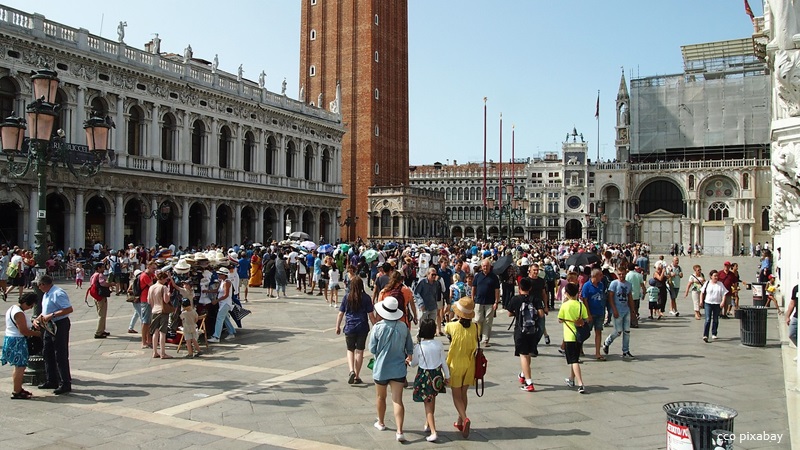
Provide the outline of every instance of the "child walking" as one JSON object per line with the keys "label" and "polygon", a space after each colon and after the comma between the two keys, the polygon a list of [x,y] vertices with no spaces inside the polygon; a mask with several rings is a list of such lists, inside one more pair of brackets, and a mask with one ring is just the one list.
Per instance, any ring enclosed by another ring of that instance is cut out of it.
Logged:
{"label": "child walking", "polygon": [[82,290],[82,286],[84,278],[85,272],[82,264],[78,264],[75,270],[76,274],[76,287]]}
{"label": "child walking", "polygon": [[413,385],[413,401],[418,402],[424,402],[426,416],[425,431],[432,433],[425,439],[429,442],[436,442],[438,438],[434,419],[436,395],[446,392],[445,385],[449,384],[450,375],[443,346],[441,342],[434,339],[436,332],[436,321],[429,319],[425,319],[419,323],[418,341],[414,349],[410,366],[419,366]]}
{"label": "child walking", "polygon": [[183,299],[182,304],[182,311],[180,315],[183,327],[183,334],[186,344],[188,353],[186,358],[193,358],[201,355],[199,345],[197,340],[198,336],[197,325],[198,316],[192,305],[191,299]]}
{"label": "child walking", "polygon": [[649,285],[647,289],[647,293],[650,313],[648,319],[660,318],[659,316],[660,312],[658,304],[658,299],[660,290],[656,285],[657,283],[655,278],[650,278],[648,282]]}
{"label": "child walking", "polygon": [[334,263],[329,272],[329,286],[331,293],[331,302],[335,308],[338,304],[339,299],[338,290],[339,292],[340,273],[336,264]]}

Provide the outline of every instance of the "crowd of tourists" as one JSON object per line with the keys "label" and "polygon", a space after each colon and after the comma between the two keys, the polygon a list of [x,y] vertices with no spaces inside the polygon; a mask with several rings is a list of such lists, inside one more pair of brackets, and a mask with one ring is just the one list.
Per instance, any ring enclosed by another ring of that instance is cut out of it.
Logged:
{"label": "crowd of tourists", "polygon": [[[738,295],[742,282],[735,261],[705,274],[699,263],[685,271],[680,264],[682,248],[675,246],[670,254],[652,261],[647,244],[598,244],[587,240],[555,241],[538,240],[513,243],[466,240],[445,243],[368,245],[286,240],[265,245],[253,244],[223,248],[187,249],[171,247],[149,249],[131,244],[124,250],[107,250],[98,242],[89,255],[67,250],[63,260],[78,289],[86,289],[85,301],[97,309],[98,322],[94,337],[101,340],[110,334],[104,320],[109,296],[126,296],[133,310],[127,333],[137,334],[136,325],[141,322],[141,347],[152,349],[153,358],[170,359],[164,344],[185,338],[190,358],[202,355],[197,340],[198,325],[209,323],[208,343],[234,338],[248,312],[243,305],[249,301],[250,287],[270,299],[299,293],[319,297],[336,310],[336,334],[345,334],[349,384],[362,384],[363,367],[369,364],[377,394],[376,429],[385,430],[386,399],[391,392],[397,440],[403,442],[403,389],[413,388],[413,401],[424,403],[427,440],[436,442],[435,397],[449,388],[458,418],[453,427],[468,438],[472,424],[467,413],[468,389],[476,384],[477,349],[493,346],[493,323],[498,310],[513,318],[514,355],[520,358],[519,382],[521,391],[535,392],[531,363],[542,340],[548,345],[547,317],[555,311],[564,334],[559,349],[570,368],[564,384],[582,394],[588,390],[580,369],[586,343],[594,334],[594,359],[604,362],[615,341],[621,337],[621,358],[633,360],[631,330],[646,320],[658,321],[680,316],[678,304],[682,297],[691,299],[695,320],[705,319],[703,341],[712,342],[717,338],[719,318],[728,318],[738,307]],[[6,341],[0,361],[13,365],[14,398],[30,398],[31,393],[22,389],[20,368],[27,364],[27,347],[22,343],[50,321],[59,325],[53,334],[43,333],[47,380],[41,386],[62,393],[71,391],[68,357],[69,314],[73,311],[65,292],[48,275],[37,280],[45,295],[43,312],[29,325],[23,315],[37,300],[24,290],[33,283],[25,275],[33,264],[30,252],[15,248],[2,250],[0,286],[5,297],[17,289],[19,302],[6,313]],[[771,250],[761,248],[758,280],[767,283],[766,293],[775,291]],[[796,289],[787,311],[787,322],[796,341]],[[61,266],[62,256],[55,253],[53,269]],[[410,381],[407,375],[408,367],[418,368]],[[372,362],[365,365],[365,350],[369,348]],[[436,337],[447,336],[446,348]],[[86,287],[82,283],[87,272],[91,274]],[[603,336],[606,326],[614,330]]]}

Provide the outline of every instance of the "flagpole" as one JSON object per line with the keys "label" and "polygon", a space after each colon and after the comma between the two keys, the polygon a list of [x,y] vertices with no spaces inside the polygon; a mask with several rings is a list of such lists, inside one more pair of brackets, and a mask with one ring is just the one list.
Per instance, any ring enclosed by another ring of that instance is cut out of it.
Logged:
{"label": "flagpole", "polygon": [[502,205],[503,194],[502,177],[502,128],[503,130],[502,122],[502,113],[500,113],[500,127],[499,150],[499,160],[498,183],[498,203],[499,207],[498,212],[500,212],[499,217],[499,227],[498,232],[500,240],[502,240]]}
{"label": "flagpole", "polygon": [[597,130],[597,158],[596,160],[598,164],[600,161],[600,149],[599,136],[600,132],[599,115],[599,98],[600,90],[598,90],[597,103],[596,108]]}
{"label": "flagpole", "polygon": [[487,232],[487,104],[487,97],[484,97],[484,137],[483,144],[484,148],[483,155],[483,237],[485,241],[488,235]]}

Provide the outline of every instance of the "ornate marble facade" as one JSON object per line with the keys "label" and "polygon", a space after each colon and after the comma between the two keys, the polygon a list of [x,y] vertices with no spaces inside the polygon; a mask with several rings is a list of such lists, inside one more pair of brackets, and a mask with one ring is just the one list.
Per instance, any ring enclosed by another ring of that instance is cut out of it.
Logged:
{"label": "ornate marble facade", "polygon": [[[49,177],[48,204],[48,239],[57,247],[84,247],[98,240],[115,249],[128,243],[192,245],[216,242],[227,246],[248,240],[261,241],[280,238],[297,229],[333,241],[340,233],[336,218],[342,198],[341,169],[341,143],[344,130],[340,115],[270,92],[255,82],[217,70],[215,64],[186,54],[160,53],[152,42],[141,50],[33,15],[7,8],[0,8],[0,108],[4,118],[13,111],[22,111],[31,98],[30,71],[47,66],[57,71],[61,82],[57,99],[62,106],[58,126],[64,130],[67,143],[85,145],[82,123],[93,109],[117,123],[110,142],[115,156],[97,177],[84,182],[59,169]],[[0,163],[0,207],[5,212],[0,220],[0,239],[27,247],[32,243],[35,226],[36,184],[34,175],[14,180]]]}

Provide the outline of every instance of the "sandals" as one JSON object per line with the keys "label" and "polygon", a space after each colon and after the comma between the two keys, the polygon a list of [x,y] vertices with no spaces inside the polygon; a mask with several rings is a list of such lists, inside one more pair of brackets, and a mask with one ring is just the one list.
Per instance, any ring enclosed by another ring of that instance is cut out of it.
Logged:
{"label": "sandals", "polygon": [[11,399],[31,399],[32,395],[33,394],[23,389],[18,392],[13,392],[11,396]]}
{"label": "sandals", "polygon": [[461,432],[462,430],[463,432],[463,424],[458,424],[460,423],[456,422],[453,424],[455,428]]}
{"label": "sandals", "polygon": [[606,358],[604,356],[600,355],[601,356],[596,356],[596,360],[599,361],[606,361]]}
{"label": "sandals", "polygon": [[471,422],[469,418],[465,418],[463,424],[463,429],[461,430],[462,434],[462,437],[466,439],[469,437],[470,431]]}

